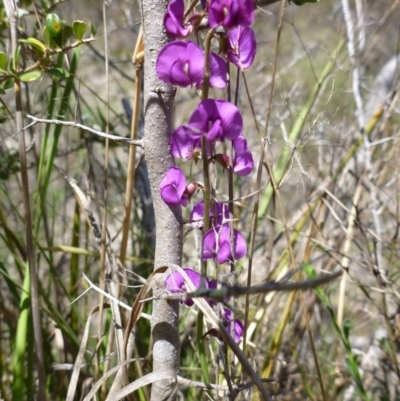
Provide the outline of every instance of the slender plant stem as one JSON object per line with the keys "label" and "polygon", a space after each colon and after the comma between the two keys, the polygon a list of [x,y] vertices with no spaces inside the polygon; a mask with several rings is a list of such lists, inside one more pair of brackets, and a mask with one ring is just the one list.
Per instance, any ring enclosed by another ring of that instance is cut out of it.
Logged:
{"label": "slender plant stem", "polygon": [[[19,151],[23,201],[25,216],[25,230],[30,279],[31,304],[36,352],[36,357],[38,377],[38,395],[40,399],[45,401],[47,399],[45,391],[45,379],[46,381],[45,371],[43,345],[41,322],[39,299],[38,280],[36,266],[31,210],[29,191],[29,186],[28,171],[26,155],[25,135],[24,133],[19,136]],[[10,23],[11,42],[14,64],[13,69],[18,72],[18,62],[15,58],[17,51],[17,11],[14,3],[10,0],[5,0],[4,3]],[[16,116],[17,130],[20,131],[23,127],[23,111],[21,91],[21,81],[15,77],[14,82],[14,88],[16,108]]]}

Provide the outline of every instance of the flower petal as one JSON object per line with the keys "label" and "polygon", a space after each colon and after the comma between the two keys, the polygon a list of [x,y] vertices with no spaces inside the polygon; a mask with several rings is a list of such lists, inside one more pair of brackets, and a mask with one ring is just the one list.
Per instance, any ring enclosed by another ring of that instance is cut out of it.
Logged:
{"label": "flower petal", "polygon": [[242,176],[245,176],[251,173],[252,169],[253,171],[254,163],[252,153],[248,150],[247,146],[247,142],[245,138],[240,136],[232,141],[234,149],[235,154],[233,160],[233,168],[234,172]]}
{"label": "flower petal", "polygon": [[243,237],[238,230],[234,229],[234,233],[233,248],[234,254],[232,258],[230,238],[230,228],[228,223],[215,227],[211,229],[204,235],[203,240],[202,260],[204,261],[211,258],[221,264],[234,260],[242,259],[247,254],[247,246]]}
{"label": "flower petal", "polygon": [[214,259],[216,255],[217,235],[216,230],[213,228],[209,229],[203,238],[202,251],[202,261],[205,261],[212,258]]}
{"label": "flower petal", "polygon": [[185,37],[190,34],[194,27],[184,25],[184,0],[173,0],[168,4],[168,9],[165,15],[164,20],[164,25],[166,29],[167,33],[177,38],[181,38]]}
{"label": "flower petal", "polygon": [[[189,120],[189,126],[195,131],[207,136],[207,139],[212,140],[221,140],[228,139],[232,140],[238,137],[241,133],[243,129],[243,120],[239,110],[235,105],[227,101],[223,100],[206,99],[201,102],[191,116]],[[220,125],[215,125],[218,120]]]}
{"label": "flower petal", "polygon": [[171,154],[175,157],[179,158],[192,159],[197,160],[201,153],[201,137],[193,132],[189,127],[183,126],[179,126],[173,133],[170,140],[170,144]]}
{"label": "flower petal", "polygon": [[184,87],[187,87],[193,85],[199,86],[203,80],[204,68],[204,52],[193,42],[174,41],[174,42],[169,43],[162,48],[157,58],[156,65],[156,70],[158,78],[163,82]]}
{"label": "flower petal", "polygon": [[254,32],[251,28],[247,27],[239,27],[229,32],[228,31],[227,56],[228,60],[238,67],[242,69],[246,69],[250,67],[254,60],[256,52],[256,40]]}
{"label": "flower petal", "polygon": [[238,26],[250,26],[254,19],[254,5],[252,0],[211,0],[208,13],[209,23],[210,27],[214,28],[219,25],[223,26],[226,30],[232,29]]}
{"label": "flower petal", "polygon": [[227,86],[227,66],[225,61],[219,56],[212,51],[210,54],[210,85],[215,88],[222,89]]}
{"label": "flower petal", "polygon": [[[221,226],[224,221],[225,220],[229,219],[229,209],[228,205],[220,202],[216,202],[211,205],[209,214],[210,216],[210,221],[212,225],[217,226]],[[194,227],[203,228],[204,212],[204,201],[202,201],[193,206],[190,218],[192,226]]]}
{"label": "flower petal", "polygon": [[[173,293],[177,293],[186,292],[186,288],[184,279],[179,271],[175,270],[167,276],[166,280],[165,280],[164,284],[167,290]],[[208,280],[202,277],[201,274],[189,268],[183,268],[183,269],[196,288],[198,290],[202,284],[206,288],[208,288]],[[194,304],[193,300],[189,299],[184,302],[186,305],[191,306]]]}
{"label": "flower petal", "polygon": [[205,58],[203,50],[196,44],[194,42],[188,41],[186,51],[186,58],[189,62],[189,76],[191,80],[193,85],[198,86],[202,84],[204,76],[204,68]]}
{"label": "flower petal", "polygon": [[177,167],[173,166],[168,171],[166,175],[160,183],[160,187],[161,197],[166,204],[170,206],[180,205],[181,203],[183,194],[186,188],[186,182],[184,173]]}

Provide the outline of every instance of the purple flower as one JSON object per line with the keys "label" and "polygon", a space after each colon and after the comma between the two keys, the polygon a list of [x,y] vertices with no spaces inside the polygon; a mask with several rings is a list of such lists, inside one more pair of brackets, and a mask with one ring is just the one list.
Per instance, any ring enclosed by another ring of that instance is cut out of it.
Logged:
{"label": "purple flower", "polygon": [[164,18],[164,23],[167,33],[177,38],[182,38],[187,36],[193,31],[193,26],[184,23],[184,0],[173,0],[169,3],[167,11]]}
{"label": "purple flower", "polygon": [[243,325],[241,321],[236,319],[232,321],[232,313],[230,309],[224,308],[223,311],[224,316],[223,317],[224,321],[226,321],[226,327],[228,331],[232,336],[237,344],[238,343],[239,343],[244,330],[244,329]]}
{"label": "purple flower", "polygon": [[174,167],[170,167],[166,175],[163,179],[160,184],[161,197],[166,204],[170,206],[181,205],[185,206],[188,199],[183,199],[183,196],[186,189],[186,182],[184,173],[178,167],[172,166]]}
{"label": "purple flower", "polygon": [[[229,209],[228,205],[220,202],[216,202],[210,209],[210,217],[214,225],[218,225],[219,226],[223,223],[223,219],[229,219]],[[201,229],[203,227],[204,213],[204,201],[201,201],[194,206],[191,213],[190,217],[191,223],[193,227],[197,227]]]}
{"label": "purple flower", "polygon": [[233,250],[234,254],[232,256],[230,240],[230,229],[229,224],[223,224],[222,226],[218,226],[210,229],[203,237],[202,260],[204,261],[211,258],[221,264],[234,260],[238,260],[242,258],[246,255],[247,251],[246,243],[242,235],[234,228]]}
{"label": "purple flower", "polygon": [[[243,334],[244,329],[243,325],[241,321],[236,319],[234,321],[232,318],[232,313],[228,308],[223,308],[222,317],[222,321],[227,330],[234,339],[236,343],[240,343],[240,339]],[[214,336],[221,340],[223,339],[217,329],[212,329],[205,333]]]}
{"label": "purple flower", "polygon": [[242,135],[232,141],[234,149],[233,166],[233,171],[239,175],[244,176],[250,174],[252,170],[254,165],[252,153],[248,150],[247,145],[247,141]]}
{"label": "purple flower", "polygon": [[190,160],[192,159],[196,161],[201,157],[201,137],[188,127],[184,126],[179,126],[173,133],[170,140],[170,144],[171,154],[175,157],[180,158],[184,158]]}
{"label": "purple flower", "polygon": [[191,129],[206,136],[208,142],[213,142],[217,140],[223,141],[224,139],[228,139],[232,140],[238,137],[241,133],[243,129],[243,121],[240,112],[236,106],[229,102],[224,100],[207,99],[202,101],[190,117],[189,124]]}
{"label": "purple flower", "polygon": [[[185,282],[182,276],[176,269],[175,271],[168,275],[164,283],[167,290],[173,293],[177,293],[186,292]],[[201,274],[189,268],[183,268],[183,269],[196,288],[199,289],[202,284],[208,289],[208,281],[206,278],[202,278]],[[191,306],[194,304],[193,300],[189,299],[184,302],[187,306]]]}
{"label": "purple flower", "polygon": [[228,40],[227,43],[227,49],[226,54],[228,60],[239,68],[244,69],[249,68],[252,64],[254,60],[256,52],[256,40],[254,32],[251,28],[247,27],[239,27],[227,33]]}
{"label": "purple flower", "polygon": [[253,0],[211,0],[208,12],[209,24],[212,29],[221,24],[227,30],[241,26],[246,27],[251,25],[254,19],[254,5]]}
{"label": "purple flower", "polygon": [[[175,41],[164,46],[159,53],[156,63],[156,70],[158,78],[163,82],[183,87],[188,87],[194,85],[199,88],[203,82],[205,58],[203,50],[199,46],[192,42]],[[225,87],[227,83],[227,69],[226,65],[220,57],[212,53],[210,60],[210,85],[217,88],[221,89]]]}
{"label": "purple flower", "polygon": [[163,47],[158,56],[156,64],[156,71],[159,79],[164,82],[179,86],[186,87],[193,85],[200,86],[203,80],[204,70],[204,52],[194,43],[190,41],[186,42],[178,41],[170,43]]}

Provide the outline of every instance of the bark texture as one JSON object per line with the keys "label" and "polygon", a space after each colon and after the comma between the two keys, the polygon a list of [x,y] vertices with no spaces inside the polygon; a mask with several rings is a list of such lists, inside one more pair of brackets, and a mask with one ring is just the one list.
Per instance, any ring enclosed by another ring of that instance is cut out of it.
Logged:
{"label": "bark texture", "polygon": [[[155,268],[171,263],[181,265],[182,251],[182,220],[181,207],[169,207],[161,200],[159,186],[168,169],[175,164],[169,149],[169,142],[172,131],[175,88],[160,81],[156,75],[155,66],[158,53],[169,40],[164,29],[163,20],[168,0],[141,0],[142,21],[144,34],[145,59],[144,64],[144,99],[145,121],[144,149],[153,200],[156,224]],[[167,369],[179,372],[179,356],[180,350],[178,324],[179,316],[179,305],[177,301],[170,301],[156,300],[153,304],[152,320],[153,352],[153,372]],[[170,396],[173,389],[173,383],[162,381],[153,384],[150,400],[157,401],[165,400]],[[163,280],[159,281],[158,287],[152,291],[156,294],[163,291]]]}

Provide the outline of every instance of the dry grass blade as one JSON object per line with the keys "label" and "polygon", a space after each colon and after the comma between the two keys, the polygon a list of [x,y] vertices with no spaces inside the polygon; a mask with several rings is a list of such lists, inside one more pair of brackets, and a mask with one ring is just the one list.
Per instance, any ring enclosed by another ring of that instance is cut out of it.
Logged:
{"label": "dry grass blade", "polygon": [[[113,301],[118,299],[118,288],[112,278],[111,280],[107,281],[109,293],[112,300],[111,305],[114,323],[114,327],[116,331],[116,344],[119,360],[121,362],[125,359],[123,349],[122,320],[121,314],[119,308],[118,301]],[[73,179],[65,175],[64,175],[68,182],[72,188],[80,206],[85,213],[85,216],[92,228],[95,238],[100,250],[102,250],[102,233],[93,213],[92,213],[89,200]],[[110,262],[108,255],[108,251],[111,252],[105,240],[105,246],[104,255],[107,271],[111,278],[117,276],[117,266],[114,257]],[[119,375],[114,382],[116,388],[117,387],[117,383],[120,379]]]}
{"label": "dry grass blade", "polygon": [[[81,345],[77,356],[75,361],[74,366],[69,385],[67,394],[66,401],[73,401],[78,383],[79,375],[82,364],[87,343],[89,335],[89,330],[92,316],[99,311],[99,306],[94,307],[88,316],[87,320],[81,342]],[[103,308],[107,308],[111,305],[104,305]]]}
{"label": "dry grass blade", "polygon": [[107,399],[106,401],[118,401],[140,388],[155,382],[163,380],[173,380],[175,383],[175,388],[172,395],[165,401],[171,400],[176,391],[177,385],[177,378],[175,372],[167,370],[163,371],[159,371],[150,373],[140,378],[134,382],[125,387],[119,391],[112,397]]}
{"label": "dry grass blade", "polygon": [[65,178],[71,187],[81,208],[82,208],[85,213],[85,216],[89,224],[92,228],[96,241],[99,247],[101,247],[101,231],[99,227],[91,209],[90,201],[79,187],[74,179],[64,174],[63,174]]}
{"label": "dry grass blade", "polygon": [[[117,372],[120,368],[125,366],[133,361],[138,360],[135,358],[133,359],[127,360],[119,364],[110,370],[105,374],[95,383],[90,391],[82,401],[89,401],[94,397],[96,393],[107,379]],[[107,401],[109,401],[108,398]]]}
{"label": "dry grass blade", "polygon": [[149,277],[144,285],[143,285],[136,298],[134,304],[132,308],[129,322],[125,332],[124,341],[124,351],[126,356],[127,347],[130,334],[134,326],[139,319],[144,305],[141,301],[144,300],[147,294],[152,288],[155,282],[156,278],[159,274],[164,274],[168,267],[169,266],[163,266],[156,269]]}
{"label": "dry grass blade", "polygon": [[[151,274],[142,287],[138,294],[136,298],[133,306],[131,312],[130,318],[124,335],[123,348],[123,357],[125,361],[128,355],[128,344],[131,337],[132,330],[134,326],[139,319],[141,315],[143,308],[143,302],[140,302],[145,298],[147,294],[152,288],[155,282],[158,275],[163,274],[168,268],[167,266],[163,266],[158,268]],[[123,373],[124,378],[123,379],[125,385],[129,384],[128,372],[124,368]]]}

